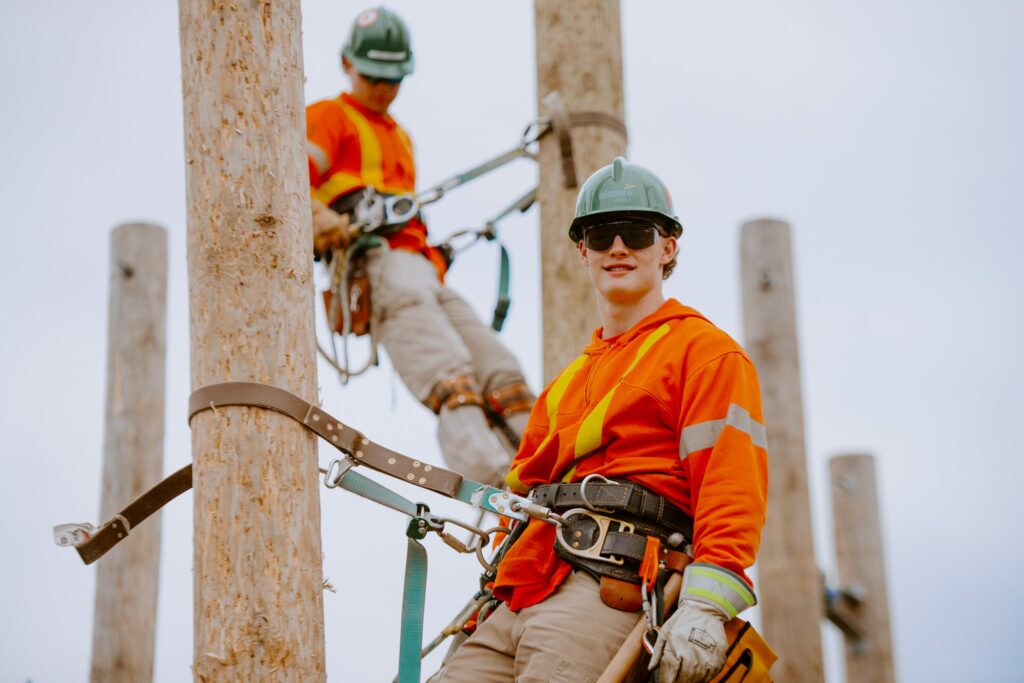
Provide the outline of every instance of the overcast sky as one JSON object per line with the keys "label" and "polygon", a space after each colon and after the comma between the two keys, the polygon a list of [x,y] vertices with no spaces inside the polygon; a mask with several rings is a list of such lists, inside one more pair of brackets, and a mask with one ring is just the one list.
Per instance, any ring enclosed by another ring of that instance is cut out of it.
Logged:
{"label": "overcast sky", "polygon": [[[1020,1],[648,2],[623,2],[623,50],[631,159],[655,170],[669,186],[685,228],[678,269],[666,289],[741,340],[738,225],[755,216],[781,217],[793,226],[810,484],[819,564],[834,581],[827,460],[840,452],[876,454],[898,676],[904,683],[1024,682],[1019,663],[1021,589],[1024,459],[1017,424],[1024,403],[1022,345],[1024,140],[1022,83],[1024,6]],[[95,570],[51,542],[52,524],[98,520],[105,370],[109,229],[121,222],[148,219],[168,228],[170,245],[166,472],[190,462],[186,404],[189,391],[185,211],[178,18],[175,2],[0,2],[1,198],[6,264],[0,269],[3,466],[0,518],[6,522],[0,604],[0,681],[46,683],[87,679]],[[393,110],[416,142],[421,185],[429,185],[513,144],[536,110],[532,10],[529,2],[406,2],[391,3],[412,28],[418,72],[406,81]],[[322,491],[325,573],[339,590],[325,595],[328,676],[333,680],[389,681],[396,664],[404,518],[340,491]],[[433,415],[413,400],[386,364],[343,389],[325,365],[319,375],[325,407],[383,444],[436,463]],[[156,663],[158,683],[189,680],[192,653],[191,494],[165,510]],[[506,222],[502,233],[512,253],[513,303],[504,338],[520,357],[533,388],[540,390],[539,286],[537,210]],[[335,96],[345,85],[336,56],[359,3],[320,0],[303,2],[306,101]],[[524,160],[448,197],[426,215],[435,237],[485,220],[536,180],[536,169]],[[432,539],[426,635],[436,633],[474,589],[478,565]],[[456,263],[448,282],[488,317],[496,287],[497,249],[484,244]],[[827,627],[829,682],[842,682],[835,632]],[[466,509],[431,498],[432,508],[472,517]]]}

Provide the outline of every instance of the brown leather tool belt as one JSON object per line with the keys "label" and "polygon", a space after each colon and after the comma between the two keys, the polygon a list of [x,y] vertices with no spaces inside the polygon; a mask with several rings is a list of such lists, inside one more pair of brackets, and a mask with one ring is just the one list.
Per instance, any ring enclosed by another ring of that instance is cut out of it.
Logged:
{"label": "brown leather tool belt", "polygon": [[558,555],[575,567],[589,573],[599,580],[607,577],[636,586],[642,582],[638,573],[649,535],[657,537],[663,550],[661,559],[667,568],[681,570],[689,560],[683,552],[691,542],[693,531],[693,519],[664,498],[633,482],[605,480],[591,482],[537,486],[531,492],[531,499],[539,505],[551,508],[562,516],[563,520],[557,532],[555,548]]}

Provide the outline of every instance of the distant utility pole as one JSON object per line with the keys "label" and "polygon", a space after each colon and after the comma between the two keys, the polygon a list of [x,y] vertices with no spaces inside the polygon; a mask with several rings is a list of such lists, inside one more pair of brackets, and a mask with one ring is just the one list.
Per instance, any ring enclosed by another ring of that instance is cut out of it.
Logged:
{"label": "distant utility pole", "polygon": [[830,459],[835,540],[840,587],[843,594],[853,598],[846,607],[857,632],[856,637],[847,636],[845,644],[846,683],[893,683],[895,678],[885,574],[885,567],[874,459],[871,455],[852,454]]}
{"label": "distant utility pole", "polygon": [[759,371],[768,441],[769,487],[767,522],[757,564],[758,588],[765,637],[780,656],[772,671],[775,679],[789,683],[821,683],[824,679],[820,630],[825,608],[823,583],[815,560],[805,454],[804,429],[797,335],[795,294],[789,224],[781,221],[765,219],[744,223],[741,236],[741,264],[745,345]]}
{"label": "distant utility pole", "polygon": [[[231,3],[179,0],[188,210],[188,255],[191,334],[191,379],[193,389],[225,381],[253,381],[279,387],[317,403],[312,272],[312,245],[305,152],[300,0]],[[201,412],[192,421],[194,500],[194,679],[206,682],[325,681],[321,545],[315,437],[291,419],[262,408],[236,406]]]}
{"label": "distant utility pole", "polygon": [[[591,282],[567,236],[569,226],[573,218],[579,186],[595,171],[626,152],[626,139],[621,133],[607,127],[585,126],[572,129],[572,152],[576,177],[567,188],[558,135],[546,135],[540,143],[538,200],[540,213],[543,308],[543,375],[545,384],[575,357],[599,324]],[[558,93],[568,112],[585,111],[604,113],[621,121],[624,117],[619,0],[535,0],[535,32],[538,96],[542,116],[551,114],[545,109],[544,100],[552,91]]]}
{"label": "distant utility pole", "polygon": [[[162,478],[164,427],[167,270],[167,237],[164,228],[148,224],[123,224],[112,230],[107,345],[106,418],[100,520],[107,520]],[[144,683],[152,680],[160,557],[160,525],[158,515],[142,534],[133,534],[98,564],[90,678],[93,683]]]}

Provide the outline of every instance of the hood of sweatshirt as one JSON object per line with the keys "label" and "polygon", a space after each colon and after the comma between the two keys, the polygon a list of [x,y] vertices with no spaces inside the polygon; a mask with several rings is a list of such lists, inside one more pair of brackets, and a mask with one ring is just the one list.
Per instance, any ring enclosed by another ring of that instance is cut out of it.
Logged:
{"label": "hood of sweatshirt", "polygon": [[674,298],[669,298],[657,309],[628,330],[619,335],[606,339],[602,339],[603,327],[597,328],[592,334],[591,341],[584,349],[584,353],[590,356],[598,356],[615,347],[627,344],[634,339],[671,320],[689,318],[697,318],[710,324],[709,320],[703,315],[691,307],[682,304]]}

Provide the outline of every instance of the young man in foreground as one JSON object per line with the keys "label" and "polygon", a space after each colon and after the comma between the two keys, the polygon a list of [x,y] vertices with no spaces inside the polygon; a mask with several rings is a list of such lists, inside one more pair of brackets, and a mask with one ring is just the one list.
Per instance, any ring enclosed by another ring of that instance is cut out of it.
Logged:
{"label": "young man in foreground", "polygon": [[493,594],[503,602],[453,655],[435,680],[448,683],[595,681],[638,620],[639,576],[644,555],[670,548],[691,553],[694,561],[686,568],[677,611],[662,626],[653,648],[652,665],[661,683],[706,682],[720,670],[728,647],[723,624],[756,601],[746,570],[754,563],[765,518],[767,487],[767,454],[758,380],[751,360],[735,341],[694,310],[662,295],[662,282],[674,270],[681,227],[657,176],[620,158],[591,176],[581,190],[570,235],[594,284],[602,323],[583,352],[541,394],[531,413],[520,449],[505,480],[513,490],[561,513],[565,521],[560,527],[532,519],[499,565]]}

